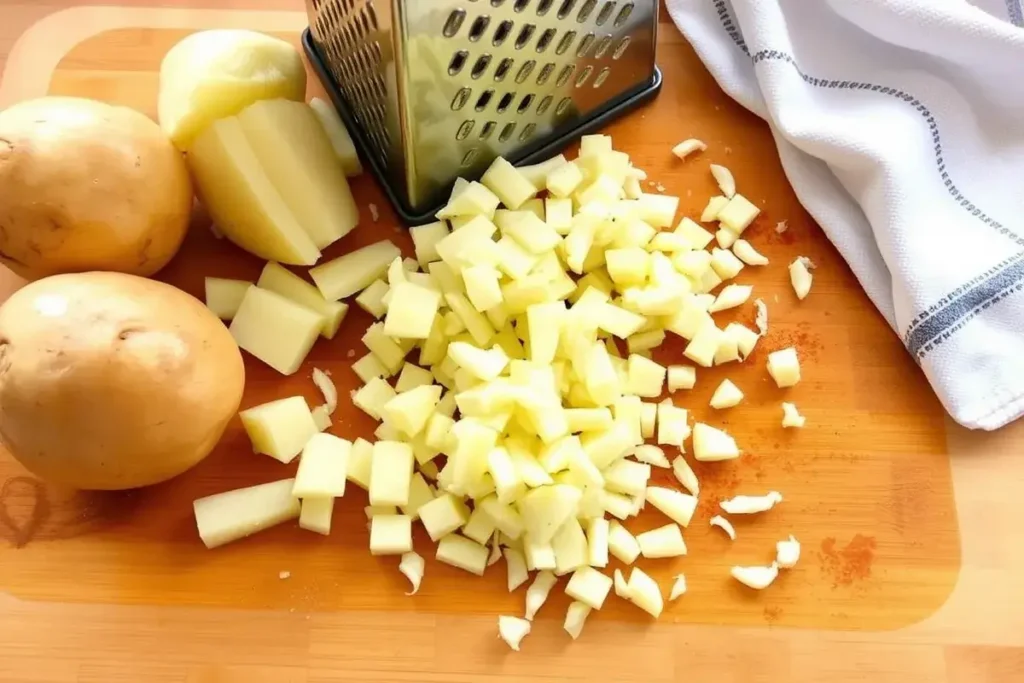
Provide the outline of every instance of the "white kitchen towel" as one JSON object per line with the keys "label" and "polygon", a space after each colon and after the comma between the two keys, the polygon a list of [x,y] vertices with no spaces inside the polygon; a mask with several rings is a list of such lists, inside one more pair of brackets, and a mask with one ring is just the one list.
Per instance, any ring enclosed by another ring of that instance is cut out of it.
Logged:
{"label": "white kitchen towel", "polygon": [[1021,0],[750,0],[667,0],[669,13],[724,91],[770,124],[784,168],[799,199],[848,262],[868,295],[899,335],[953,418],[969,428],[994,429],[1024,414],[1024,27]]}

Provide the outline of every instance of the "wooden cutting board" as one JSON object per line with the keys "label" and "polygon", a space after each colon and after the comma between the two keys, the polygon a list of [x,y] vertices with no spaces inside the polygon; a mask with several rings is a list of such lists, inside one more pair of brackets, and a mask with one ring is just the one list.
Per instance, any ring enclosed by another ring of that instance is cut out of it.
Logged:
{"label": "wooden cutting board", "polygon": [[[129,636],[141,619],[177,625],[191,644],[200,633],[236,636],[259,665],[237,679],[272,672],[267,680],[285,680],[329,663],[355,680],[481,680],[482,671],[529,675],[542,670],[557,678],[676,680],[678,655],[658,649],[678,642],[680,623],[744,627],[693,632],[742,642],[767,663],[736,663],[717,640],[687,637],[731,673],[717,680],[784,680],[756,676],[791,664],[772,655],[773,634],[847,632],[877,633],[913,625],[940,609],[957,583],[961,550],[943,413],[920,372],[787,185],[768,128],[721,93],[674,27],[663,23],[657,57],[665,75],[664,91],[653,104],[608,128],[617,145],[650,174],[651,189],[681,196],[681,212],[695,217],[715,188],[707,167],[712,161],[731,167],[743,192],[764,210],[748,236],[773,262],[767,269],[746,268],[739,278],[768,303],[771,330],[745,365],[699,372],[698,389],[674,396],[698,418],[729,429],[746,453],[740,461],[697,467],[703,488],[700,509],[686,534],[687,558],[640,562],[666,589],[676,573],[685,573],[691,590],[655,624],[625,602],[611,598],[574,645],[559,630],[567,599],[556,589],[515,665],[493,644],[495,615],[522,612],[522,591],[508,595],[502,565],[479,579],[429,560],[421,593],[409,598],[395,559],[368,556],[363,492],[355,488],[337,504],[333,534],[325,539],[288,524],[216,551],[206,551],[196,535],[190,501],[210,493],[290,476],[294,469],[253,453],[237,419],[209,459],[182,477],[152,489],[116,494],[78,493],[56,489],[32,477],[5,454],[0,461],[0,585],[24,613],[51,620],[111,618],[108,628]],[[169,47],[196,28],[238,24],[275,33],[297,44],[303,15],[291,12],[113,11],[93,8],[88,29],[69,21],[56,33],[76,40],[43,40],[29,49],[62,51],[34,62],[20,53],[16,75],[5,75],[0,104],[43,93],[89,97],[131,106],[154,117],[158,62]],[[285,379],[248,356],[245,407],[297,393],[318,400],[310,375],[313,366],[330,371],[343,397],[358,384],[349,366],[370,318],[354,309],[336,340],[319,342],[300,372]],[[199,218],[178,258],[159,276],[201,298],[204,276],[256,279],[263,263],[216,239]],[[373,181],[364,175],[352,184],[363,216],[359,229],[327,252],[325,259],[386,236],[411,253],[410,244]],[[729,565],[770,561],[776,540],[793,533],[804,543],[803,561],[764,593],[745,590],[728,577]],[[775,489],[786,499],[774,512],[739,522],[734,544],[707,523],[722,497]],[[804,382],[786,393],[776,389],[763,368],[767,351],[795,344],[803,358]],[[798,303],[788,284],[787,264],[800,254],[817,263],[812,296]],[[373,421],[343,401],[330,431],[346,438],[371,437]],[[723,413],[705,407],[714,387],[728,375],[748,396],[741,406]],[[708,151],[683,164],[668,149],[685,136],[706,140]],[[805,430],[781,429],[781,400],[793,400],[809,420]],[[665,363],[681,358],[681,345],[668,342],[656,356]],[[660,514],[649,510],[634,527],[641,530],[665,523]],[[137,646],[157,663],[165,651],[157,642]],[[753,306],[747,303],[734,318],[753,326]],[[560,654],[558,663],[538,664],[537,653]],[[433,548],[422,534],[415,547],[427,556]],[[4,296],[20,284],[4,273]],[[405,671],[404,677],[370,676],[383,670]],[[321,91],[311,76],[310,94]]]}

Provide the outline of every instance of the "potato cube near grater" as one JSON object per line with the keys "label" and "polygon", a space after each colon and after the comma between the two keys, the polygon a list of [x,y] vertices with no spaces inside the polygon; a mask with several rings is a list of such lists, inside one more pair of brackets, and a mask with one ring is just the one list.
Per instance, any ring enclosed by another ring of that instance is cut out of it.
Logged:
{"label": "potato cube near grater", "polygon": [[304,50],[365,160],[405,223],[427,223],[444,204],[457,177],[478,178],[498,155],[517,165],[536,163],[556,154],[582,134],[594,131],[658,94],[662,75],[654,62],[659,0],[306,0],[309,28],[303,35]]}

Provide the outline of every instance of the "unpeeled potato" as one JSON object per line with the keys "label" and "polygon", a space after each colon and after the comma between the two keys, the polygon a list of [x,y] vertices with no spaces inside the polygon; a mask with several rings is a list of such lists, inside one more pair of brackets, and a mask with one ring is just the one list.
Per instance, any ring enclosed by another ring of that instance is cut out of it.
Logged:
{"label": "unpeeled potato", "polygon": [[52,276],[27,285],[0,307],[0,440],[21,463],[45,480],[83,489],[124,489],[158,483],[184,472],[210,453],[239,406],[245,381],[241,353],[225,326],[201,302],[168,284],[124,274],[92,272]]}
{"label": "unpeeled potato", "polygon": [[177,252],[187,231],[193,200],[192,188],[186,164],[156,123],[137,111],[80,98],[46,97],[17,104],[0,113],[0,262],[24,278],[35,279],[58,273],[107,270],[150,276],[162,268]]}

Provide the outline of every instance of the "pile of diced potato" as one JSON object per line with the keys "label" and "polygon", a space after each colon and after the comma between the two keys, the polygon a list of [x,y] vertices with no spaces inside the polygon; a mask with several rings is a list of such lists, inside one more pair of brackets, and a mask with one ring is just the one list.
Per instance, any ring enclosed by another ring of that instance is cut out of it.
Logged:
{"label": "pile of diced potato", "polygon": [[[767,327],[766,308],[758,301],[758,332],[734,322],[720,329],[713,315],[747,302],[753,288],[733,282],[745,268],[769,264],[742,236],[760,210],[739,193],[727,168],[711,167],[723,193],[711,199],[700,220],[718,226],[713,232],[685,216],[676,224],[678,198],[641,191],[645,174],[604,135],[585,136],[574,162],[559,156],[536,166],[516,168],[499,157],[478,182],[459,181],[436,223],[411,228],[416,260],[405,259],[388,240],[372,244],[309,270],[315,286],[275,264],[268,264],[256,286],[214,282],[224,293],[213,302],[244,348],[285,374],[296,371],[318,336],[332,338],[346,312],[345,297],[377,319],[361,338],[369,352],[351,364],[364,384],[350,396],[353,404],[379,422],[373,443],[325,434],[339,399],[329,378],[316,372],[326,403],[312,410],[300,396],[244,410],[241,418],[256,450],[288,463],[301,454],[296,477],[197,500],[195,509],[200,536],[212,548],[297,516],[303,528],[328,534],[335,497],[343,496],[347,481],[369,491],[370,553],[401,555],[400,569],[418,590],[426,564],[413,547],[412,524],[419,522],[436,545],[435,559],[478,575],[504,557],[511,592],[536,575],[526,594],[525,618],[501,617],[498,630],[515,650],[559,576],[570,575],[565,591],[573,598],[564,626],[575,639],[590,611],[600,609],[611,590],[657,618],[663,608],[662,590],[652,578],[635,566],[628,577],[605,574],[610,554],[625,563],[687,554],[682,529],[691,523],[700,485],[683,455],[687,438],[696,461],[719,461],[740,457],[741,450],[728,433],[705,423],[690,424],[687,410],[660,396],[695,386],[698,368],[745,361]],[[732,575],[753,588],[763,588],[800,555],[793,537],[779,543],[777,562],[768,567],[735,567]],[[782,388],[801,379],[795,348],[770,353],[766,370]],[[722,502],[726,514],[763,513],[783,499],[775,492]],[[641,512],[648,503],[668,519],[663,526],[634,537],[620,522]],[[650,355],[671,333],[685,339],[685,364],[663,366]],[[726,410],[744,399],[738,387],[727,379],[716,390],[710,405]],[[649,484],[653,467],[670,468],[685,491]],[[801,299],[811,287],[806,258],[795,263]],[[801,427],[805,421],[792,403],[783,403],[784,426]],[[712,522],[734,538],[735,531],[723,515]],[[670,600],[686,591],[682,575],[671,587]],[[704,147],[690,140],[682,157]]]}

